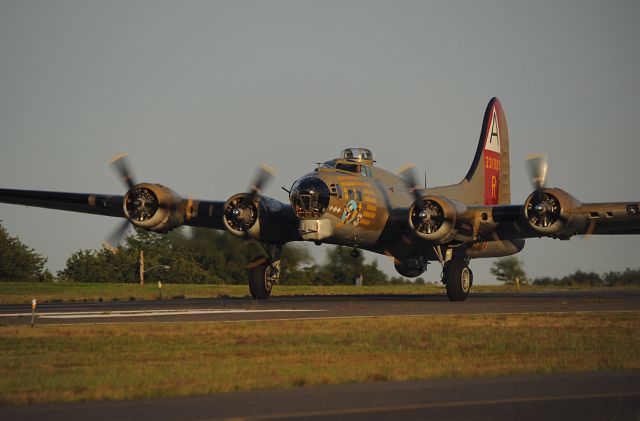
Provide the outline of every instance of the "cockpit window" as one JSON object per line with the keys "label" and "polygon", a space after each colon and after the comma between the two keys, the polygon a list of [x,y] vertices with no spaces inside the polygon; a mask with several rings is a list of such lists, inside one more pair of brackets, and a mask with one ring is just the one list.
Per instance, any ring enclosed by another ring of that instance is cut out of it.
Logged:
{"label": "cockpit window", "polygon": [[334,160],[330,160],[332,161],[327,161],[319,165],[320,168],[331,169],[336,168],[336,161]]}
{"label": "cockpit window", "polygon": [[358,165],[356,164],[339,163],[336,165],[336,169],[353,173],[358,173]]}
{"label": "cockpit window", "polygon": [[368,161],[373,161],[373,155],[369,149],[361,148],[350,148],[343,150],[342,155],[341,155],[343,159],[353,160],[357,160],[359,161],[363,160]]}

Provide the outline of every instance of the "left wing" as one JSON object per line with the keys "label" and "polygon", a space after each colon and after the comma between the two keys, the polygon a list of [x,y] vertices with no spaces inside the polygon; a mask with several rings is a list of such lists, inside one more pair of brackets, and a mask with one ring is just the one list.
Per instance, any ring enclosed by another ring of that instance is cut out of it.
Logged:
{"label": "left wing", "polygon": [[470,247],[475,244],[518,240],[537,237],[546,237],[568,239],[575,235],[624,234],[640,234],[640,202],[590,203],[583,204],[563,190],[556,188],[541,188],[530,195],[523,205],[468,205],[441,195],[428,195],[420,197],[409,209],[399,209],[395,219],[408,221],[409,228],[428,245],[442,245],[449,244],[454,248],[460,245]]}
{"label": "left wing", "polygon": [[585,203],[581,203],[563,190],[555,188],[551,189],[545,188],[539,193],[532,194],[522,206],[496,206],[491,210],[492,220],[495,224],[494,232],[502,239],[541,237],[546,236],[554,238],[567,239],[575,235],[594,235],[607,234],[611,235],[632,234],[640,234],[640,202]]}

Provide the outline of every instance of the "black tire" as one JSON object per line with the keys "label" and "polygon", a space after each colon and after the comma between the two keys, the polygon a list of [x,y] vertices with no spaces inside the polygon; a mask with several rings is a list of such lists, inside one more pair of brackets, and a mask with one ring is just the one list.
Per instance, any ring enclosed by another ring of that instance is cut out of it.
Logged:
{"label": "black tire", "polygon": [[445,282],[448,298],[452,301],[464,301],[467,297],[473,282],[473,273],[468,267],[466,261],[459,259],[453,259],[446,263],[444,269]]}
{"label": "black tire", "polygon": [[248,279],[250,293],[253,298],[258,300],[267,299],[270,295],[272,288],[272,284],[268,279],[269,271],[273,270],[267,259],[263,256],[259,256],[252,260],[249,268]]}

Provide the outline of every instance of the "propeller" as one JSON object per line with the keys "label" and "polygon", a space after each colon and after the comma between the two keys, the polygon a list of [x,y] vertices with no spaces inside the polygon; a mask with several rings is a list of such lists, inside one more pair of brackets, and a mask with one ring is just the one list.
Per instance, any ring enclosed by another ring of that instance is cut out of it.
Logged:
{"label": "propeller", "polygon": [[[413,210],[411,216],[412,222],[418,231],[428,234],[432,234],[439,230],[446,220],[442,207],[437,203],[431,200],[426,200],[420,205],[416,205]],[[415,164],[409,163],[401,167],[397,173],[406,182],[409,187],[415,203],[417,203],[421,198],[419,191],[420,187],[416,177]]]}
{"label": "propeller", "polygon": [[410,189],[409,191],[413,196],[416,202],[420,197],[418,191],[420,187],[418,183],[415,171],[415,163],[407,163],[398,170],[397,175],[402,178],[406,182]]}
{"label": "propeller", "polygon": [[[122,153],[114,156],[108,163],[120,177],[127,190],[131,192],[131,199],[135,201],[136,199],[137,193],[135,189],[136,182],[126,153]],[[103,242],[103,246],[112,251],[113,252],[117,251],[118,246],[128,229],[130,224],[129,220],[125,220],[117,226]]]}
{"label": "propeller", "polygon": [[243,196],[239,195],[229,201],[225,207],[224,211],[226,220],[230,227],[233,231],[242,232],[244,237],[248,237],[248,232],[254,225],[258,218],[258,208],[255,203],[255,199],[259,197],[276,175],[276,171],[272,168],[265,164],[261,164],[257,169],[248,189],[247,194]]}
{"label": "propeller", "polygon": [[126,153],[122,153],[114,156],[109,162],[109,163],[120,176],[127,189],[130,190],[134,188],[136,184],[134,175],[131,169]]}
{"label": "propeller", "polygon": [[[183,199],[172,190],[159,184],[137,183],[126,154],[120,154],[115,156],[109,161],[109,165],[114,169],[127,189],[124,199],[123,208],[126,219],[109,236],[103,244],[109,249],[114,251],[125,235],[130,224],[148,230],[159,232],[167,232],[183,223],[185,219],[189,220],[194,215],[195,205],[191,197]],[[258,187],[265,182],[261,181],[255,183]]]}
{"label": "propeller", "polygon": [[102,243],[103,246],[112,252],[116,252],[119,244],[128,229],[130,224],[128,220],[125,220],[121,223],[120,223]]}
{"label": "propeller", "polygon": [[275,176],[277,172],[272,168],[265,164],[261,164],[257,169],[252,182],[251,182],[248,193],[249,193],[249,199],[253,201],[256,197],[260,195],[263,190],[265,190]]}
{"label": "propeller", "polygon": [[534,189],[539,193],[545,186],[548,167],[547,156],[543,154],[531,154],[525,157],[529,167],[529,171]]}
{"label": "propeller", "polygon": [[547,228],[556,222],[560,216],[561,209],[559,201],[554,195],[544,192],[548,168],[548,160],[546,155],[542,154],[528,154],[526,159],[533,188],[534,188],[534,196],[527,206],[527,214],[530,220],[533,224],[542,228]]}

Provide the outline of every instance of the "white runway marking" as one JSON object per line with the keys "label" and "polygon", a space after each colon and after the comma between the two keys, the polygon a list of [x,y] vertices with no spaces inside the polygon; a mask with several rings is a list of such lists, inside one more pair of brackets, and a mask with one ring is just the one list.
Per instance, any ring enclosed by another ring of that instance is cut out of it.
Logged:
{"label": "white runway marking", "polygon": [[[268,313],[291,312],[320,312],[326,310],[296,309],[266,309],[262,310],[242,309],[211,309],[209,310],[140,310],[105,312],[67,312],[45,313],[35,313],[39,318],[56,319],[98,318],[135,317],[160,316],[176,316],[191,315],[214,314],[254,313]],[[31,316],[31,313],[0,313],[0,317],[12,317]]]}

